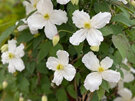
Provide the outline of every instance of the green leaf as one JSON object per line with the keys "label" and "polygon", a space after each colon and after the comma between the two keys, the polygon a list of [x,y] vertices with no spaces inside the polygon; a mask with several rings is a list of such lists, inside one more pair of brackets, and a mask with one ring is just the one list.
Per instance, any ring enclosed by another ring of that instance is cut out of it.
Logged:
{"label": "green leaf", "polygon": [[105,93],[105,91],[101,86],[100,88],[97,92],[99,100],[101,100],[103,97]]}
{"label": "green leaf", "polygon": [[0,36],[0,47],[3,43],[3,41],[5,41],[13,32],[16,27],[17,26],[13,26],[9,27],[8,29],[5,29],[7,30],[3,32]]}
{"label": "green leaf", "polygon": [[77,96],[77,92],[75,90],[73,85],[69,85],[67,88],[67,90],[69,94],[71,97],[76,98]]}
{"label": "green leaf", "polygon": [[66,92],[64,89],[65,88],[62,88],[58,89],[58,90],[56,94],[58,101],[67,101],[67,97]]}
{"label": "green leaf", "polygon": [[39,62],[47,56],[50,50],[50,49],[52,46],[50,42],[51,41],[45,41],[45,42],[41,44],[39,54],[38,52],[38,56],[37,59],[38,57],[38,62]]}
{"label": "green leaf", "polygon": [[107,81],[103,80],[101,86],[102,88],[108,92],[109,92],[109,85]]}
{"label": "green leaf", "polygon": [[119,51],[123,59],[125,58],[129,58],[128,59],[130,62],[135,64],[135,60],[134,62],[135,58],[135,54],[132,49],[130,45],[128,40],[124,34],[121,34],[117,35],[113,35],[112,38],[113,43],[115,46]]}

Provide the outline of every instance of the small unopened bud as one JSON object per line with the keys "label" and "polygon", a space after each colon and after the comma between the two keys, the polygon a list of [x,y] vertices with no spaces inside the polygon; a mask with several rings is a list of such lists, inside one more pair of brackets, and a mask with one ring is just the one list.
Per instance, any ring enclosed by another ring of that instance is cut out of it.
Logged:
{"label": "small unopened bud", "polygon": [[43,95],[42,97],[42,101],[47,101],[47,96]]}
{"label": "small unopened bud", "polygon": [[1,52],[4,52],[8,50],[8,44],[6,44],[1,47]]}
{"label": "small unopened bud", "polygon": [[99,50],[99,46],[92,46],[89,48],[93,51],[98,52]]}
{"label": "small unopened bud", "polygon": [[71,0],[72,4],[74,5],[78,5],[79,1],[80,0]]}
{"label": "small unopened bud", "polygon": [[60,39],[60,36],[58,34],[54,36],[52,42],[54,47],[55,46],[58,44],[58,43]]}
{"label": "small unopened bud", "polygon": [[24,101],[24,99],[25,98],[21,97],[20,96],[19,101]]}
{"label": "small unopened bud", "polygon": [[4,90],[8,85],[8,82],[7,81],[3,81],[2,86]]}

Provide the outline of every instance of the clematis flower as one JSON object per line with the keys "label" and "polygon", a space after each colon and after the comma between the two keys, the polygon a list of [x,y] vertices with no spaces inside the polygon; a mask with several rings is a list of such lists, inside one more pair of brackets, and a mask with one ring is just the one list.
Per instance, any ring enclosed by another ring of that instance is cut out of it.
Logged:
{"label": "clematis flower", "polygon": [[36,12],[29,17],[27,21],[28,21],[28,26],[32,29],[43,29],[41,28],[45,27],[44,30],[46,37],[50,39],[51,41],[55,35],[59,33],[58,32],[56,26],[56,25],[60,25],[67,22],[68,19],[67,16],[66,12],[61,10],[55,10],[53,9],[53,5],[51,1],[52,0],[40,0],[37,5],[37,12]]}
{"label": "clematis flower", "polygon": [[86,39],[88,41],[89,45],[94,46],[99,46],[102,41],[103,41],[103,37],[102,33],[97,29],[99,29],[103,27],[107,24],[108,24],[111,18],[111,14],[107,12],[101,13],[101,12],[96,15],[90,19],[90,18],[89,14],[83,11],[76,10],[73,14],[72,21],[73,19],[73,23],[81,30],[79,30],[72,35],[72,37],[70,37],[70,43],[74,45],[78,45]]}
{"label": "clematis flower", "polygon": [[2,63],[4,64],[8,64],[8,71],[11,73],[13,73],[17,70],[21,72],[23,70],[24,70],[25,67],[23,62],[21,58],[24,56],[24,46],[25,45],[21,44],[18,46],[16,46],[17,41],[15,40],[9,40],[8,43],[8,50],[4,52],[3,51],[1,58],[2,56]]}
{"label": "clematis flower", "polygon": [[28,0],[31,2],[25,1],[23,3],[24,7],[25,5],[26,11],[26,15],[29,15],[32,11],[36,10],[37,2],[38,4],[39,0]]}
{"label": "clematis flower", "polygon": [[125,0],[117,0],[123,2],[125,4],[129,3]]}
{"label": "clematis flower", "polygon": [[95,92],[93,91],[98,90],[100,85],[101,85],[102,81],[102,79],[103,79],[109,82],[118,82],[120,79],[120,73],[109,69],[112,65],[113,64],[113,60],[108,57],[105,57],[100,63],[96,56],[93,52],[88,52],[82,59],[82,61],[88,69],[92,71],[92,73],[88,74],[84,82],[84,85],[86,89],[92,91],[90,92]]}
{"label": "clematis flower", "polygon": [[58,58],[53,57],[49,57],[46,64],[47,68],[51,70],[55,71],[53,80],[52,81],[54,84],[55,82],[58,87],[61,83],[63,79],[64,78],[69,81],[72,81],[76,73],[76,71],[74,67],[74,65],[73,67],[70,63],[69,65],[69,55],[66,51],[61,50],[57,51],[57,54],[56,54]]}
{"label": "clematis flower", "polygon": [[116,101],[135,101],[135,96],[133,99],[132,96],[132,92],[128,89],[126,88],[124,88],[120,90],[119,89],[118,93],[120,96],[121,97],[117,97],[116,99],[113,100]]}

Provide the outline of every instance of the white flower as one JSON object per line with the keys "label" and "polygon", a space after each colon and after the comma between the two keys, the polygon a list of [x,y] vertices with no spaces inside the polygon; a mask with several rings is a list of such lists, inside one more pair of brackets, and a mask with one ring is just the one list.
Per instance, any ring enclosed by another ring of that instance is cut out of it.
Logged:
{"label": "white flower", "polygon": [[89,45],[94,46],[99,46],[102,41],[103,41],[103,37],[102,33],[97,29],[99,29],[103,27],[107,24],[108,24],[111,18],[111,14],[107,12],[101,13],[101,12],[96,15],[90,19],[90,18],[89,14],[83,11],[76,10],[73,14],[72,21],[73,19],[73,23],[81,30],[79,30],[72,35],[72,37],[70,37],[70,43],[72,43],[74,45],[78,45],[86,39],[88,41]]}
{"label": "white flower", "polygon": [[32,11],[36,10],[37,2],[38,4],[39,0],[30,0],[30,2],[26,1],[23,2],[23,4],[26,8],[26,15],[29,15]]}
{"label": "white flower", "polygon": [[22,44],[20,44],[17,48],[16,43],[17,43],[16,40],[12,40],[8,41],[8,51],[4,52],[3,51],[1,58],[2,56],[2,63],[4,64],[8,64],[6,63],[10,64],[8,66],[8,71],[12,73],[13,73],[17,70],[20,71],[24,70],[25,67],[23,62],[21,58],[24,56],[24,45]]}
{"label": "white flower", "polygon": [[68,19],[67,16],[66,12],[61,10],[53,10],[53,5],[51,1],[52,0],[40,0],[37,5],[37,12],[36,12],[29,17],[28,20],[28,24],[31,29],[42,29],[45,25],[44,31],[46,35],[46,37],[52,40],[55,35],[59,33],[58,32],[56,26],[56,25],[60,25],[67,22]]}
{"label": "white flower", "polygon": [[[26,18],[20,20],[25,23],[17,27],[17,29],[18,31],[22,31],[28,28],[29,27],[27,22]],[[33,29],[35,28],[31,29],[33,28],[29,28],[31,33],[33,34],[37,34],[38,33],[38,29]],[[16,24],[17,26],[19,22],[16,22]]]}
{"label": "white flower", "polygon": [[125,4],[129,3],[125,0],[117,0],[123,2]]}
{"label": "white flower", "polygon": [[69,55],[66,51],[61,50],[57,51],[57,54],[56,54],[58,58],[53,57],[49,57],[46,64],[48,69],[55,71],[53,80],[52,81],[54,84],[55,82],[57,86],[60,85],[63,79],[64,78],[69,81],[72,81],[76,73],[76,71],[74,67],[70,64],[69,63]]}
{"label": "white flower", "polygon": [[100,63],[96,56],[93,52],[88,52],[82,59],[82,61],[88,69],[92,70],[93,72],[87,75],[87,76],[84,82],[84,85],[86,89],[91,91],[92,92],[99,89],[100,84],[101,86],[102,80],[103,79],[109,82],[118,82],[120,79],[120,73],[112,70],[109,70],[109,69],[112,65],[113,64],[113,60],[108,57],[104,58]]}
{"label": "white flower", "polygon": [[121,97],[117,97],[116,99],[113,100],[116,101],[135,101],[135,96],[133,99],[132,96],[132,92],[128,89],[126,88],[124,88],[120,90],[119,89],[118,93],[120,96]]}

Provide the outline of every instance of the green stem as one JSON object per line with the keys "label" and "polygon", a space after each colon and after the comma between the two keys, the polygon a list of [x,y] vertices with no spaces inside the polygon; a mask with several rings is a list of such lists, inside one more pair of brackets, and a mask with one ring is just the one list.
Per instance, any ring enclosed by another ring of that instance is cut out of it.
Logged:
{"label": "green stem", "polygon": [[70,34],[74,33],[66,30],[59,30],[58,33],[63,32],[72,33]]}

